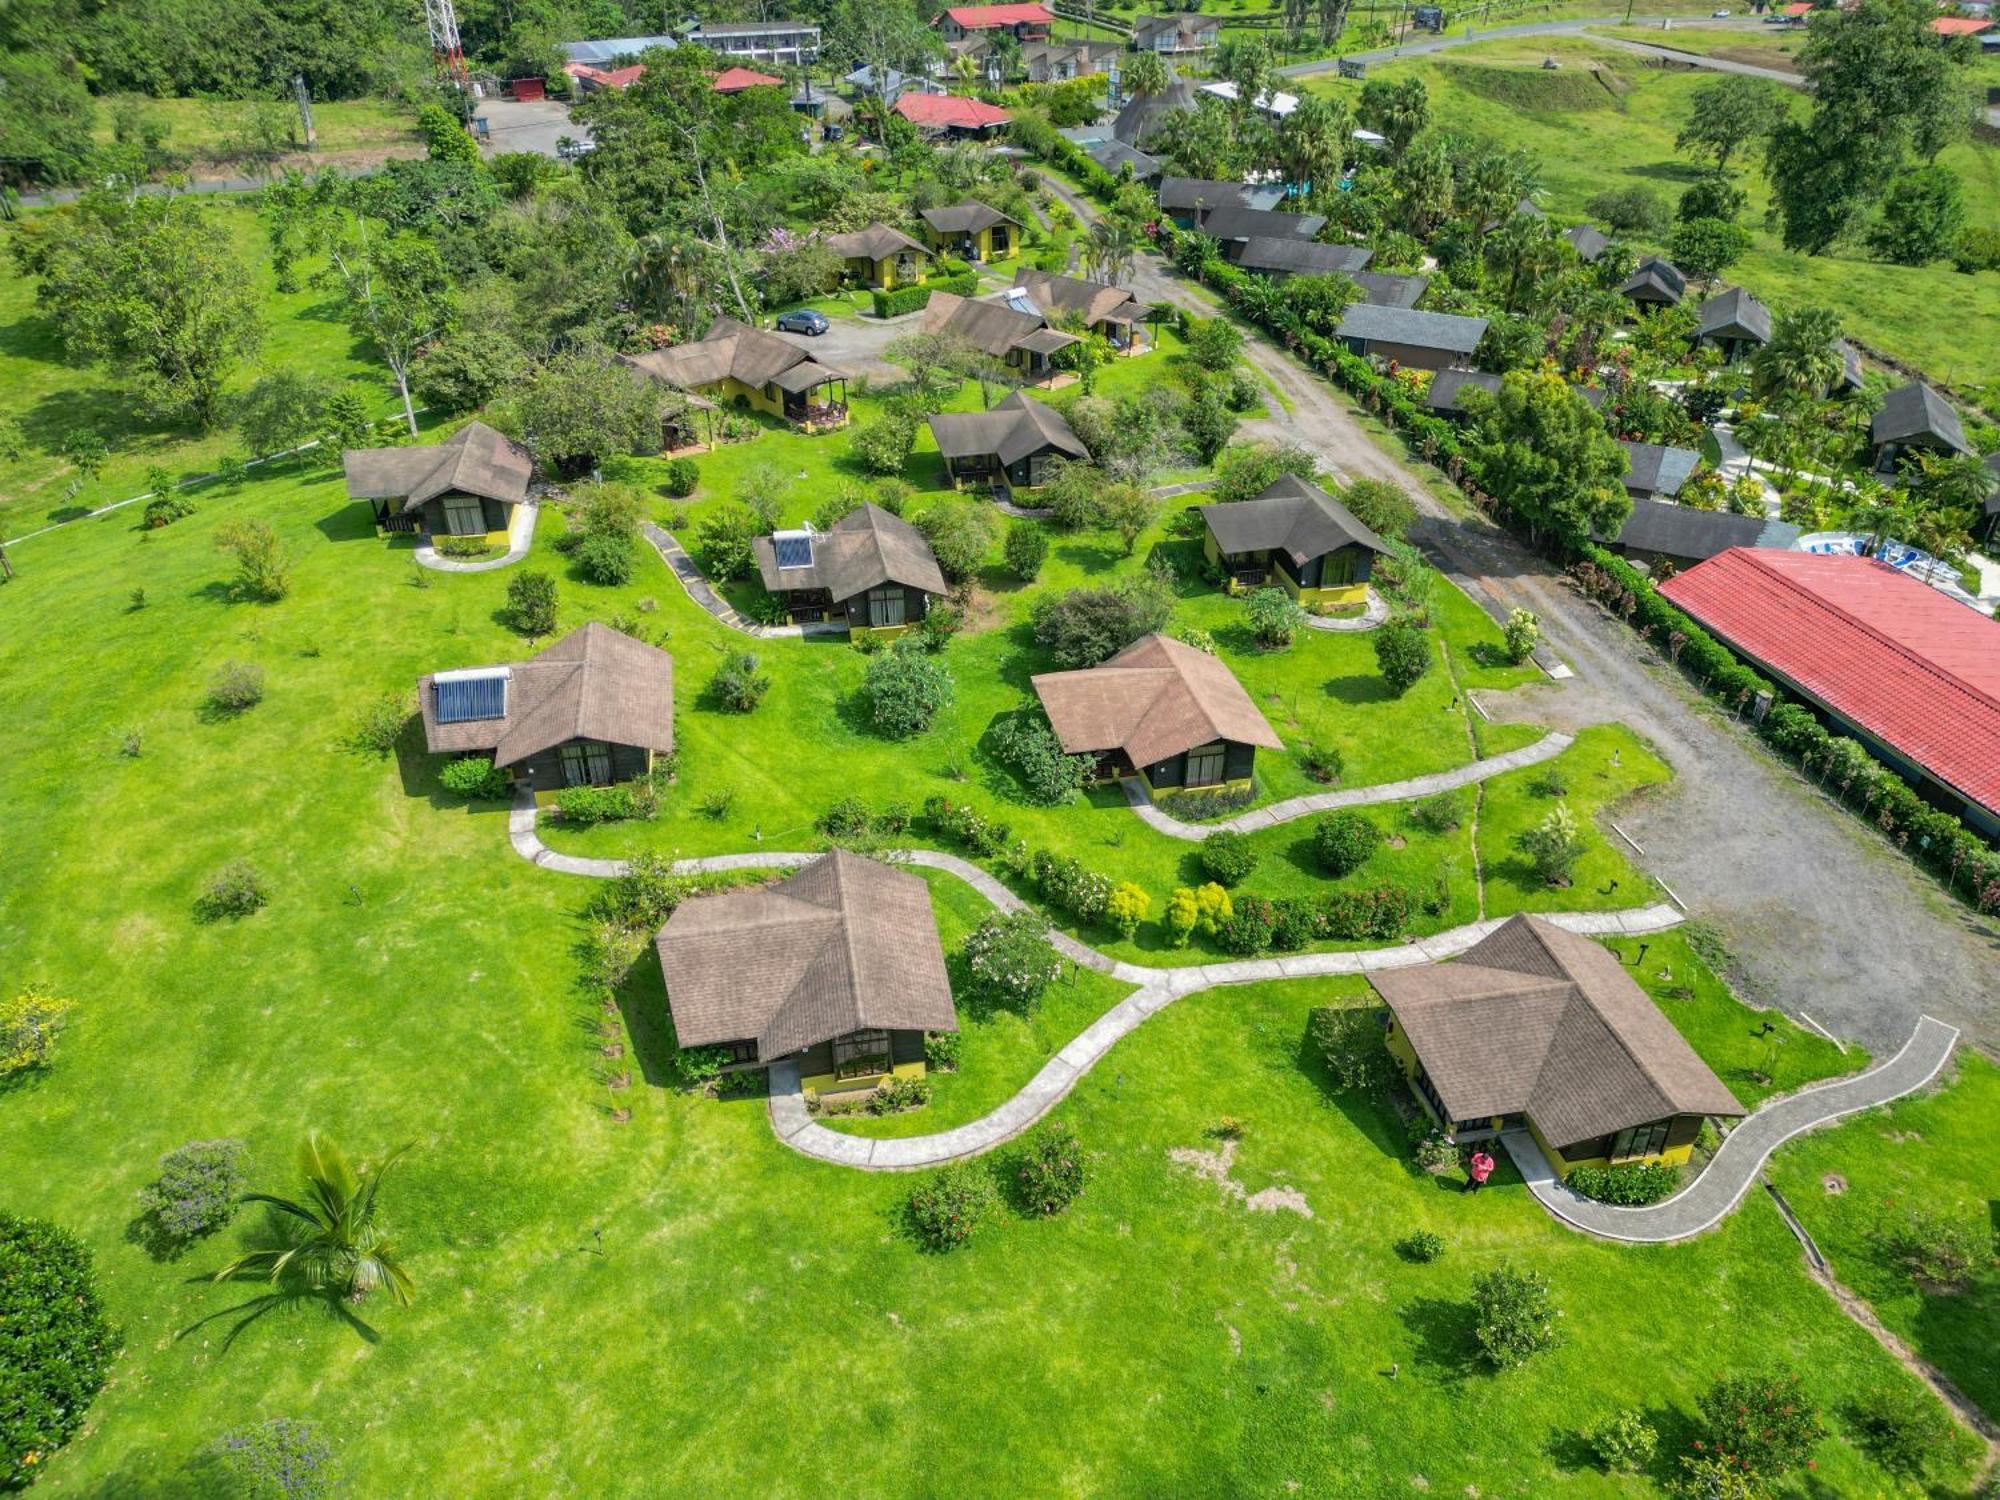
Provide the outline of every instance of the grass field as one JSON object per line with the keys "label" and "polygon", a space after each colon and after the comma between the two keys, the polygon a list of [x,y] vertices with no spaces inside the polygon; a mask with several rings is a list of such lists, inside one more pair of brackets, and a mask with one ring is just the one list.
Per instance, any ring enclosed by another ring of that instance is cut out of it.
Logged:
{"label": "grass field", "polygon": [[[80,1003],[54,1068],[0,1096],[0,1167],[13,1209],[63,1221],[93,1245],[127,1347],[84,1435],[42,1477],[49,1494],[199,1495],[193,1460],[219,1431],[269,1416],[312,1418],[336,1444],[354,1493],[808,1494],[824,1489],[827,1455],[865,1446],[868,1486],[893,1494],[1435,1493],[1640,1495],[1648,1483],[1597,1471],[1575,1434],[1619,1406],[1645,1407],[1680,1452],[1696,1393],[1718,1372],[1789,1360],[1833,1411],[1903,1374],[1805,1278],[1790,1236],[1761,1200],[1697,1243],[1649,1251],[1591,1242],[1553,1225],[1509,1176],[1475,1200],[1407,1166],[1399,1125],[1376,1103],[1336,1097],[1300,1048],[1307,1009],[1362,993],[1357,983],[1284,983],[1199,994],[1147,1022],[1060,1107],[1091,1153],[1094,1182],[1068,1217],[1044,1224],[1007,1216],[960,1256],[919,1255],[898,1227],[909,1182],[808,1163],[777,1144],[756,1101],[716,1103],[669,1088],[656,975],[621,992],[639,1071],[629,1124],[612,1124],[573,955],[589,883],[530,866],[507,848],[504,813],[445,799],[420,755],[381,759],[342,747],[353,714],[431,667],[510,658],[521,646],[496,618],[507,576],[417,577],[324,471],[204,496],[200,514],[158,534],[106,517],[24,545],[0,598],[0,784],[15,831],[0,878],[4,982],[38,978]],[[349,1319],[202,1275],[263,1231],[254,1214],[174,1262],[154,1262],[128,1231],[156,1156],[189,1138],[244,1137],[258,1185],[290,1191],[289,1153],[308,1125],[327,1127],[363,1157],[414,1140],[385,1197],[420,1295],[407,1312],[370,1302]],[[752,755],[692,708],[721,637],[652,558],[624,590],[565,583],[566,625],[634,608],[649,595],[679,662],[687,796],[718,770],[763,817],[766,846],[794,839],[841,767],[857,789],[899,764],[912,798],[938,751],[823,735],[859,659],[842,647],[775,642],[782,680],[752,726],[795,721],[790,743]],[[1466,1280],[1505,1259],[1546,1272],[1564,1313],[1565,1346],[1513,1375],[1485,1374],[1469,1344]],[[1034,1022],[979,1021],[933,1118],[978,1112],[1117,992],[1095,980],[1053,997]],[[232,602],[211,534],[232,514],[270,519],[295,557],[292,596],[273,607]],[[1246,1123],[1235,1180],[1297,1188],[1314,1213],[1259,1215],[1170,1160],[1227,1115]],[[236,856],[263,871],[272,903],[242,922],[196,925],[189,906],[205,877]],[[950,648],[967,696],[1020,693],[1025,655],[1001,625]],[[1815,1493],[1917,1495],[1838,1436],[1821,1447]],[[1737,1066],[1752,1018],[1713,993],[1677,1018],[1725,1070]],[[1466,754],[1463,721],[1423,698],[1448,730],[1376,747],[1357,737],[1351,775],[1372,780],[1395,755]],[[202,711],[204,684],[228,658],[267,669],[266,701],[234,720]],[[1243,670],[1351,676],[1332,637]],[[1067,815],[1113,849],[1138,846],[1130,813],[1096,808]],[[1409,1265],[1391,1245],[1421,1226],[1450,1242],[1438,1264]],[[959,932],[978,907],[939,883],[940,922]],[[1324,723],[1373,721],[1382,705],[1331,701]],[[1573,799],[1592,794],[1599,743],[1571,776]],[[1629,740],[1620,758],[1640,779],[1657,773]],[[1058,557],[1056,581],[1102,564]],[[1447,638],[1477,640],[1472,619],[1446,622]],[[1939,1472],[1970,1473],[1963,1448]]]}
{"label": "grass field", "polygon": [[[1560,220],[1583,220],[1588,199],[1610,188],[1643,184],[1671,202],[1698,174],[1695,165],[1672,148],[1704,74],[1659,70],[1633,54],[1584,39],[1539,37],[1465,47],[1444,55],[1373,65],[1369,76],[1421,75],[1431,91],[1433,117],[1457,131],[1484,134],[1534,151],[1540,160],[1543,204]],[[1769,197],[1760,172],[1740,177],[1751,198],[1745,221],[1755,232],[1755,248],[1727,273],[1778,308],[1810,300],[1836,309],[1850,333],[1950,384],[1985,385],[2000,382],[2000,343],[1967,335],[2000,322],[2000,271],[1963,276],[1944,265],[1910,269],[1865,259],[1849,248],[1820,258],[1787,253],[1762,221]],[[1969,221],[2000,228],[2000,148],[1970,142],[1949,148],[1939,159],[1962,175]],[[1308,81],[1314,90],[1354,92],[1359,86],[1322,76]],[[1552,73],[1539,68],[1548,55],[1564,65]],[[1589,68],[1602,71],[1602,84],[1587,75]],[[1782,89],[1800,110],[1804,101]]]}
{"label": "grass field", "polygon": [[[142,105],[143,116],[167,127],[164,148],[191,157],[196,165],[229,163],[242,156],[242,141],[251,113],[260,106],[253,101],[182,98],[147,98]],[[413,107],[384,100],[361,99],[314,103],[312,110],[317,139],[315,154],[322,157],[348,157],[354,154],[417,145]],[[99,141],[113,140],[113,107],[108,101],[101,106],[95,133]],[[297,132],[296,113],[290,115]]]}

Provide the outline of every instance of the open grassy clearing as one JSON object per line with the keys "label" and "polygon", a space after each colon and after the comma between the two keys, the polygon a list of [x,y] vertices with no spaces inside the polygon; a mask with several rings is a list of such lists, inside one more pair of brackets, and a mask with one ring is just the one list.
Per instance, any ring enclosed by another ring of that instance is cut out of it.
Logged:
{"label": "open grassy clearing", "polygon": [[[1789,1235],[1760,1204],[1690,1246],[1633,1252],[1560,1230],[1510,1180],[1469,1201],[1405,1165],[1399,1126],[1377,1105],[1333,1099],[1299,1052],[1306,1010],[1359,986],[1297,982],[1192,996],[1146,1024],[1061,1107],[1093,1152],[1095,1182],[1069,1217],[1046,1225],[1008,1218],[962,1256],[921,1257],[896,1228],[908,1182],[807,1163],[775,1142],[757,1100],[719,1104],[666,1089],[657,979],[643,965],[622,995],[639,1068],[627,1126],[607,1121],[590,1010],[572,989],[586,882],[532,868],[507,848],[503,812],[445,800],[421,756],[382,760],[338,748],[357,708],[437,665],[508,658],[521,645],[495,618],[508,575],[426,578],[378,539],[329,473],[255,483],[150,538],[115,516],[22,547],[22,578],[0,591],[0,668],[14,709],[0,723],[0,781],[19,840],[0,874],[0,940],[9,982],[36,975],[82,1003],[55,1070],[0,1098],[0,1163],[17,1209],[72,1225],[93,1245],[128,1346],[88,1429],[41,1481],[52,1493],[185,1495],[189,1458],[218,1431],[267,1416],[311,1416],[336,1441],[356,1492],[816,1492],[826,1456],[865,1434],[871,1479],[889,1493],[1086,1493],[1403,1492],[1418,1474],[1437,1492],[1639,1494],[1589,1466],[1571,1434],[1618,1406],[1645,1406],[1680,1447],[1693,1397],[1717,1370],[1760,1366],[1781,1349],[1831,1406],[1904,1376],[1803,1277]],[[260,1186],[289,1187],[288,1155],[306,1124],[326,1126],[365,1157],[412,1138],[418,1147],[389,1183],[390,1222],[420,1285],[415,1308],[363,1307],[375,1342],[313,1303],[275,1308],[230,1337],[256,1285],[214,1286],[198,1276],[258,1233],[254,1215],[174,1264],[156,1264],[126,1234],[156,1155],[188,1139],[236,1134],[250,1142]],[[648,594],[680,660],[689,779],[721,763],[747,802],[825,766],[866,762],[798,732],[760,767],[690,710],[717,634],[652,565],[624,591],[564,584],[567,624],[635,607]],[[1567,1346],[1515,1375],[1490,1377],[1472,1363],[1464,1311],[1466,1278],[1506,1257],[1547,1272],[1566,1315]],[[270,518],[296,554],[292,597],[269,608],[229,602],[212,530],[232,513]],[[1257,1214],[1167,1159],[1228,1114],[1248,1125],[1233,1173],[1249,1189],[1298,1187],[1315,1217]],[[1108,992],[967,1049],[963,1107],[973,1114],[999,1068],[1023,1066]],[[238,855],[255,861],[273,888],[270,908],[242,923],[195,926],[188,905],[208,872]],[[267,668],[267,700],[237,720],[208,721],[199,706],[209,675],[230,657]],[[1817,1482],[1835,1493],[1911,1494],[1840,1439],[1823,1446]],[[1390,1246],[1422,1226],[1451,1242],[1436,1265],[1407,1265]],[[791,645],[832,677],[859,665],[846,647]],[[977,914],[939,884],[947,927]],[[752,723],[779,722],[791,673]],[[937,754],[922,743],[892,758],[920,768]]]}
{"label": "open grassy clearing", "polygon": [[[1433,117],[1456,130],[1480,134],[1534,150],[1541,162],[1544,205],[1559,219],[1582,220],[1590,197],[1620,186],[1647,185],[1671,202],[1699,174],[1696,165],[1673,150],[1673,139],[1690,112],[1690,97],[1709,75],[1651,67],[1635,55],[1583,39],[1539,37],[1477,45],[1444,54],[1370,66],[1370,77],[1416,73],[1431,90]],[[1966,329],[1993,326],[2000,317],[2000,271],[1963,276],[1943,264],[1911,269],[1865,259],[1849,250],[1816,258],[1783,252],[1777,235],[1761,225],[1769,197],[1760,173],[1747,172],[1739,179],[1751,196],[1743,222],[1753,230],[1755,246],[1727,275],[1776,306],[1815,301],[1837,310],[1851,335],[1921,367],[1930,378],[1956,384],[1990,384],[2000,379],[2000,343],[1966,337]],[[1939,157],[1964,180],[1968,222],[2000,227],[2000,147],[1966,142]],[[1316,90],[1358,92],[1358,85],[1320,76],[1304,82]],[[1538,68],[1545,55],[1564,65],[1552,74]],[[1584,74],[1590,67],[1603,70],[1603,85]]]}
{"label": "open grassy clearing", "polygon": [[[149,97],[143,101],[142,116],[166,124],[168,132],[163,143],[165,149],[192,156],[197,164],[227,163],[235,158],[251,113],[262,106],[260,101]],[[316,155],[327,156],[399,146],[418,146],[413,107],[375,98],[317,102],[311,107],[317,136]],[[101,101],[95,136],[106,143],[113,139],[113,102]],[[288,98],[283,101],[297,130],[296,112]]]}

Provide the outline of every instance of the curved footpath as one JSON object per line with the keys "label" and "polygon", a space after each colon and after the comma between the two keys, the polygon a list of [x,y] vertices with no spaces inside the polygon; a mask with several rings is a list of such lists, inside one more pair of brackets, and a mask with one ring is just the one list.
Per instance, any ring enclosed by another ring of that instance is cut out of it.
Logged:
{"label": "curved footpath", "polygon": [[516,514],[509,532],[509,548],[502,557],[478,560],[463,560],[444,557],[438,553],[428,536],[422,539],[414,552],[415,561],[421,566],[437,571],[451,573],[479,573],[495,571],[521,561],[531,549],[539,515],[540,502],[530,501],[516,506]]}
{"label": "curved footpath", "polygon": [[1326,632],[1343,633],[1360,632],[1374,629],[1386,621],[1390,612],[1387,602],[1370,586],[1366,592],[1366,603],[1364,611],[1359,617],[1323,617],[1307,613],[1303,623],[1309,628]]}
{"label": "curved footpath", "polygon": [[1798,1135],[1854,1113],[1892,1101],[1927,1085],[1944,1067],[1959,1035],[1958,1029],[1925,1014],[1901,1049],[1891,1058],[1859,1074],[1816,1084],[1765,1104],[1731,1130],[1699,1178],[1673,1197],[1648,1207],[1618,1207],[1585,1199],[1562,1185],[1532,1138],[1523,1131],[1507,1131],[1502,1139],[1529,1188],[1555,1218],[1598,1237],[1637,1243],[1664,1243],[1689,1237],[1712,1227],[1736,1207],[1776,1148]]}
{"label": "curved footpath", "polygon": [[1135,777],[1121,781],[1129,805],[1145,824],[1172,838],[1198,843],[1215,831],[1256,832],[1320,812],[1343,808],[1415,799],[1467,786],[1520,768],[1553,759],[1574,743],[1574,735],[1552,732],[1531,745],[1496,756],[1484,758],[1454,770],[1401,781],[1349,788],[1293,798],[1229,818],[1196,825],[1182,822],[1151,801]]}

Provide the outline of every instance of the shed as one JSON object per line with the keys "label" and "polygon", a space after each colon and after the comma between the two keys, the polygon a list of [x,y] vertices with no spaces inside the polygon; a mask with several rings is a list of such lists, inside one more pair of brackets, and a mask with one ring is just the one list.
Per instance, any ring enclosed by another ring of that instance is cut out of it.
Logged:
{"label": "shed", "polygon": [[1701,463],[1701,455],[1693,450],[1650,443],[1620,442],[1628,458],[1628,470],[1622,483],[1634,499],[1672,498]]}
{"label": "shed", "polygon": [[1350,306],[1334,334],[1353,353],[1392,361],[1405,367],[1437,370],[1469,360],[1487,331],[1488,319],[1363,303]]}
{"label": "shed", "polygon": [[1274,582],[1306,605],[1343,607],[1365,603],[1374,559],[1389,552],[1384,542],[1341,503],[1307,480],[1286,474],[1247,501],[1210,504],[1199,508],[1205,529],[1204,551],[1210,563],[1226,572],[1232,591]]}

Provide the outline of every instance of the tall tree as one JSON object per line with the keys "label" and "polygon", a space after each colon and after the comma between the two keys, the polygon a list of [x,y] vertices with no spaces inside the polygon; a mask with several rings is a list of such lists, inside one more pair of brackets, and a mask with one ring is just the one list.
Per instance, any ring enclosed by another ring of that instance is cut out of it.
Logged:
{"label": "tall tree", "polygon": [[888,97],[887,75],[892,71],[919,75],[943,55],[938,34],[911,0],[840,0],[826,29],[827,53],[854,68],[869,67],[872,78],[872,91],[880,100]]}
{"label": "tall tree", "polygon": [[1753,388],[1764,401],[1819,400],[1830,391],[1843,374],[1843,356],[1839,346],[1841,327],[1838,317],[1829,309],[1814,305],[1802,305],[1785,309],[1775,316],[1771,339],[1754,354],[1751,365]]}
{"label": "tall tree", "polygon": [[1631,511],[1631,500],[1621,481],[1628,459],[1589,404],[1558,373],[1516,371],[1505,376],[1497,395],[1474,391],[1468,398],[1486,478],[1494,493],[1516,511],[1534,532],[1550,531],[1567,540],[1582,541],[1592,534],[1615,535]]}
{"label": "tall tree", "polygon": [[1312,201],[1335,194],[1345,164],[1352,122],[1344,99],[1313,93],[1304,96],[1295,110],[1280,123],[1276,141],[1279,166],[1287,182]]}
{"label": "tall tree", "polygon": [[328,243],[329,262],[347,301],[350,327],[373,343],[395,379],[411,437],[419,432],[410,392],[410,366],[425,345],[450,330],[454,311],[453,285],[440,256],[430,241],[411,235],[392,236],[363,216],[354,216],[349,233],[336,236]]}
{"label": "tall tree", "polygon": [[1907,171],[1891,185],[1875,227],[1868,240],[1871,250],[1898,265],[1919,266],[1950,254],[1956,246],[1965,221],[1962,186],[1956,173],[1938,164]]}
{"label": "tall tree", "polygon": [[1170,71],[1167,63],[1156,51],[1145,50],[1136,53],[1123,65],[1123,80],[1126,93],[1130,96],[1157,94],[1165,90],[1170,80]]}
{"label": "tall tree", "polygon": [[1770,134],[1786,113],[1777,85],[1758,78],[1725,75],[1699,86],[1690,96],[1690,116],[1676,137],[1675,148],[1696,158],[1711,159],[1716,172],[1726,172],[1733,156]]}
{"label": "tall tree", "polygon": [[1397,80],[1371,79],[1365,83],[1360,97],[1357,115],[1362,124],[1384,136],[1392,159],[1400,158],[1430,123],[1431,113],[1427,90],[1421,77],[1409,76]]}

